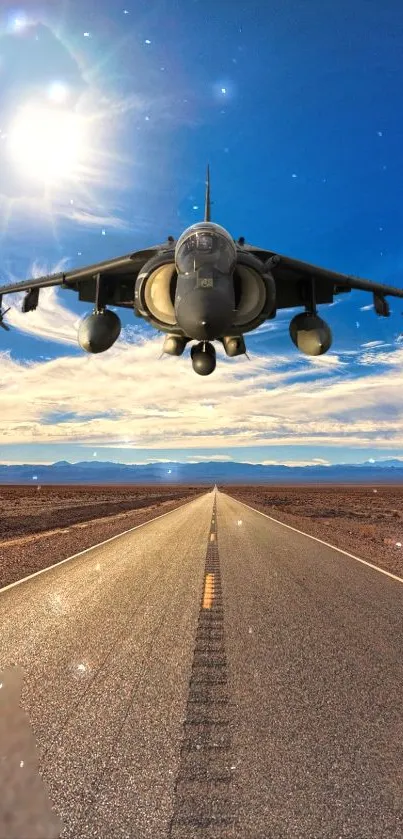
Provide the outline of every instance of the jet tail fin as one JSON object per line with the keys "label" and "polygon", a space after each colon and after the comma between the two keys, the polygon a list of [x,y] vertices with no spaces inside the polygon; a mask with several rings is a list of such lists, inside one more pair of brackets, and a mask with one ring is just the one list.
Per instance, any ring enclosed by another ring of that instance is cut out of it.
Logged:
{"label": "jet tail fin", "polygon": [[204,221],[211,221],[211,209],[210,186],[210,176],[209,165],[207,165],[206,180],[205,203],[205,208]]}

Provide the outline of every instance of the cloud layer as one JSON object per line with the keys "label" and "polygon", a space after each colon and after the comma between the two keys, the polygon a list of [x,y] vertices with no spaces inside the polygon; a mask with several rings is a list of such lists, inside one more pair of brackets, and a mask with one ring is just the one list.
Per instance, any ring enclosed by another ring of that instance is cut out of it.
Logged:
{"label": "cloud layer", "polygon": [[[388,448],[403,446],[403,392],[402,385],[403,347],[371,342],[345,357],[330,353],[323,357],[311,358],[300,355],[292,349],[280,356],[252,355],[229,360],[219,348],[217,369],[209,379],[199,377],[193,372],[188,354],[181,358],[160,357],[163,339],[161,335],[149,338],[126,329],[123,338],[107,353],[94,356],[84,354],[37,362],[16,361],[6,352],[1,355],[1,403],[0,434],[3,444],[20,443],[68,442],[129,449],[198,448],[282,445],[321,445]],[[57,290],[49,289],[42,293],[40,307],[36,312],[25,315],[13,310],[9,319],[15,327],[27,329],[39,337],[76,346],[77,315],[63,306]]]}
{"label": "cloud layer", "polygon": [[[9,295],[6,302],[11,308],[6,317],[7,323],[25,333],[61,343],[77,346],[77,332],[80,319],[75,313],[67,309],[60,303],[56,287],[42,289],[40,293],[40,304],[36,310],[24,314],[21,310],[22,295],[20,293]],[[33,276],[39,275],[39,272],[34,272]]]}

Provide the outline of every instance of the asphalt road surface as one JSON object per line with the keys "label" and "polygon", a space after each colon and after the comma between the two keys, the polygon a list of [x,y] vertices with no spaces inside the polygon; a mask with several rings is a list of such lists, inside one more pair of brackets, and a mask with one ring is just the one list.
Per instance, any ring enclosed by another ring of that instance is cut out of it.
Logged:
{"label": "asphalt road surface", "polygon": [[[386,839],[403,836],[403,583],[267,518],[225,494],[209,492],[173,512],[0,594],[0,671],[12,665],[22,669],[21,707],[27,711],[44,785],[63,826],[62,833],[43,827],[43,837],[129,839],[299,839]],[[14,833],[18,839],[43,838],[34,830],[29,793],[20,787],[19,819],[26,813],[26,835]]]}

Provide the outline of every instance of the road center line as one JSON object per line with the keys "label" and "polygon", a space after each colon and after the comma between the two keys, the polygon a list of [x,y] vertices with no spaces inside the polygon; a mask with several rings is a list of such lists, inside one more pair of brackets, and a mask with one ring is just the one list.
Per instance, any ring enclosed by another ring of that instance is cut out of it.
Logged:
{"label": "road center line", "polygon": [[210,609],[212,605],[214,597],[214,573],[207,573],[205,577],[205,583],[204,588],[202,608],[205,609]]}
{"label": "road center line", "polygon": [[[178,772],[175,785],[174,810],[168,833],[169,839],[210,835],[223,837],[231,834],[235,818],[235,804],[231,788],[233,767],[230,710],[221,577],[217,539],[212,543],[208,538],[204,574],[204,583],[202,601],[199,614],[191,673]],[[211,605],[206,608],[206,601],[211,595]],[[214,511],[216,506],[216,499],[214,495]]]}

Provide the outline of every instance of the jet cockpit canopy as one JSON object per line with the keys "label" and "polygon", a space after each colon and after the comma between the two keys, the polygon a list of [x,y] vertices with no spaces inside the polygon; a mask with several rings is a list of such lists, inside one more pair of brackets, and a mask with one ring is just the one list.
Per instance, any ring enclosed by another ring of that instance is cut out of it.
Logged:
{"label": "jet cockpit canopy", "polygon": [[235,268],[237,254],[235,244],[229,233],[220,225],[210,222],[199,222],[190,227],[179,237],[175,250],[175,260],[178,273],[185,274],[193,273],[202,267],[209,265],[213,266],[219,272],[223,274],[231,274]]}

